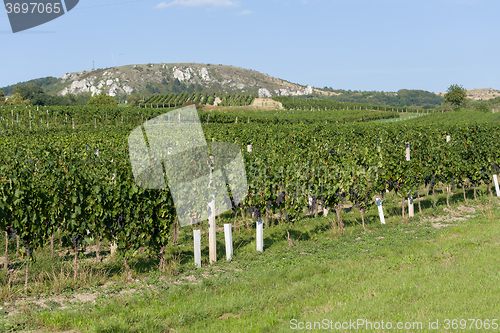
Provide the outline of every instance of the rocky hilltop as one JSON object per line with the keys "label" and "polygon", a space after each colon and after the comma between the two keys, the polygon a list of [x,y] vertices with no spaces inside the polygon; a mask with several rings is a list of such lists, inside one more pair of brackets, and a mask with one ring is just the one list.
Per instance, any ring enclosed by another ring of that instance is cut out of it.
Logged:
{"label": "rocky hilltop", "polygon": [[143,93],[158,93],[175,92],[187,89],[192,89],[198,91],[210,91],[226,93],[254,94],[262,98],[266,98],[283,95],[288,96],[311,94],[317,90],[311,87],[292,83],[255,71],[231,66],[207,64],[183,63],[170,64],[166,63],[158,63],[154,64],[131,65],[64,74],[50,90],[61,95],[88,93],[97,94],[104,93],[112,96],[130,94],[134,92]]}
{"label": "rocky hilltop", "polygon": [[[500,91],[495,89],[489,88],[483,88],[481,89],[471,89],[467,90],[467,98],[469,99],[482,101],[480,100],[486,100],[493,99],[499,97],[500,97]],[[437,93],[435,94],[439,96],[443,96],[447,93]]]}

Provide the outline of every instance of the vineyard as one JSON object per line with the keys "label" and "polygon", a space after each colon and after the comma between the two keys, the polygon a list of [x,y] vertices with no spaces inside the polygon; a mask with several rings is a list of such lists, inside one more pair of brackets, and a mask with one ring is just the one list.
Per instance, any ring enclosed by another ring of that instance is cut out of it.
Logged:
{"label": "vineyard", "polygon": [[[0,126],[3,136],[0,146],[2,160],[0,164],[1,179],[0,224],[7,240],[4,263],[6,270],[9,264],[9,242],[16,242],[16,255],[21,254],[26,261],[35,260],[40,248],[48,246],[53,250],[55,241],[72,250],[75,280],[77,275],[79,254],[89,245],[97,244],[96,255],[99,260],[101,241],[115,244],[129,278],[132,272],[127,262],[141,250],[161,259],[168,244],[172,242],[172,230],[178,228],[172,197],[168,190],[144,190],[135,184],[129,160],[127,139],[132,129],[158,114],[138,108],[134,109],[50,108],[40,110],[26,109],[2,109]],[[422,185],[433,192],[439,182],[449,191],[459,186],[464,190],[469,184],[475,189],[484,183],[491,193],[492,175],[498,173],[500,140],[500,125],[479,119],[468,124],[464,115],[464,122],[445,124],[435,123],[431,126],[409,123],[387,124],[375,126],[368,123],[351,123],[339,124],[331,122],[296,123],[236,122],[230,124],[203,122],[202,126],[208,142],[232,142],[242,148],[248,182],[248,195],[242,205],[233,210],[232,219],[263,218],[267,227],[277,223],[300,223],[303,209],[319,206],[336,211],[339,227],[344,228],[340,213],[344,203],[351,202],[362,214],[373,206],[375,196],[383,197],[389,190],[399,196],[404,217],[407,197],[420,198]],[[29,288],[29,267],[27,263],[25,291]],[[252,145],[251,152],[245,148]],[[406,148],[410,151],[409,161]]]}
{"label": "vineyard", "polygon": [[245,95],[237,94],[233,95],[229,94],[225,95],[214,93],[200,93],[202,92],[188,94],[187,91],[186,93],[159,95],[154,95],[145,100],[141,105],[143,108],[167,108],[181,106],[187,103],[192,103],[200,105],[214,105],[216,97],[221,100],[218,106],[248,106],[252,104],[255,98],[253,95]]}
{"label": "vineyard", "polygon": [[[72,127],[75,123],[75,128],[91,126],[98,127],[106,126],[137,125],[174,109],[175,108],[151,108],[129,107],[125,108],[107,107],[95,107],[52,106],[43,108],[9,107],[0,107],[0,128],[7,129],[11,127],[31,129],[39,128]],[[313,123],[322,122],[339,123],[360,122],[396,118],[400,116],[397,112],[387,111],[380,111],[376,112],[368,110],[349,111],[339,110],[316,111],[290,110],[266,111],[255,110],[210,112],[198,110],[198,115],[201,122],[206,124],[211,123],[227,124],[240,122],[253,123],[271,123],[276,124],[299,123]]]}

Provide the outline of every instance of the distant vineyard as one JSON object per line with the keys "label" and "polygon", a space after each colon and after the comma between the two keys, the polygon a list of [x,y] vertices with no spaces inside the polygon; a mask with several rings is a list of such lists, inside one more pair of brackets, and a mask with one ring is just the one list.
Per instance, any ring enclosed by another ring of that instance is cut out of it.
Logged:
{"label": "distant vineyard", "polygon": [[221,101],[218,105],[223,106],[247,106],[252,104],[256,96],[250,95],[232,94],[225,95],[205,93],[198,92],[189,94],[185,91],[184,93],[159,95],[154,95],[145,100],[141,105],[141,107],[150,108],[167,108],[181,106],[186,103],[192,102],[193,103],[203,105],[214,105],[217,96]]}
{"label": "distant vineyard", "polygon": [[[281,102],[285,110],[304,110],[308,111],[317,110],[369,110],[383,111],[406,112],[415,113],[422,112],[422,109],[397,107],[376,105],[358,103],[342,102],[324,99],[315,98],[291,97],[279,96],[272,99],[279,102]],[[425,110],[424,113],[433,113],[435,110]]]}

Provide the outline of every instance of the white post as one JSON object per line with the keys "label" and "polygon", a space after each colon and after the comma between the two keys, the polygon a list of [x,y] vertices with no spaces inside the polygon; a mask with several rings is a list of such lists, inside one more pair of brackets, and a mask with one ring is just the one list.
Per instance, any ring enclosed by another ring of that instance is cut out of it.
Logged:
{"label": "white post", "polygon": [[406,161],[410,161],[410,146],[409,142],[407,142],[405,143],[406,155]]}
{"label": "white post", "polygon": [[215,203],[214,196],[212,196],[212,198],[210,202],[209,203],[209,212],[210,210],[209,217],[209,255],[210,263],[216,262],[217,259],[216,254],[216,235],[215,214]]}
{"label": "white post", "polygon": [[451,138],[450,134],[449,136],[448,134],[446,137],[446,142],[450,142]]}
{"label": "white post", "polygon": [[256,232],[256,244],[257,251],[262,252],[263,252],[263,220],[261,219],[257,221]]}
{"label": "white post", "polygon": [[377,198],[376,200],[377,208],[378,206],[379,215],[381,223],[381,224],[385,224],[385,220],[383,211],[381,199],[379,198]]}
{"label": "white post", "polygon": [[238,117],[236,117],[235,122],[236,124],[238,120]]}
{"label": "white post", "polygon": [[197,268],[201,268],[201,231],[199,230],[195,230],[193,231],[194,243],[194,259],[195,265]]}
{"label": "white post", "polygon": [[409,217],[414,217],[414,209],[413,198],[414,197],[410,196],[408,198],[408,203]]}
{"label": "white post", "polygon": [[233,257],[233,252],[232,233],[232,225],[230,224],[224,224],[225,241],[226,245],[226,258],[228,261],[232,259]]}
{"label": "white post", "polygon": [[252,152],[252,145],[247,145],[247,152]]}
{"label": "white post", "polygon": [[500,191],[497,175],[493,175],[493,177],[495,188],[497,195],[497,197],[500,197]]}

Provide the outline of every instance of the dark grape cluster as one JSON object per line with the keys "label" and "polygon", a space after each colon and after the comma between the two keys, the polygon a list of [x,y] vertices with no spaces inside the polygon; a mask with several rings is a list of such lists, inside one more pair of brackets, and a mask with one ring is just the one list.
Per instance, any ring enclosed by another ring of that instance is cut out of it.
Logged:
{"label": "dark grape cluster", "polygon": [[124,229],[125,225],[125,220],[122,213],[120,213],[116,215],[113,219],[113,221],[119,223],[122,230]]}
{"label": "dark grape cluster", "polygon": [[278,195],[276,202],[277,202],[278,206],[282,206],[281,205],[284,199],[284,192],[280,192]]}
{"label": "dark grape cluster", "polygon": [[79,234],[75,234],[77,235],[72,235],[71,238],[73,243],[73,247],[76,249],[78,249],[80,244],[80,239],[81,235]]}
{"label": "dark grape cluster", "polygon": [[7,226],[7,231],[6,229],[9,239],[11,239],[11,240],[15,238],[17,234],[17,229],[9,226]]}
{"label": "dark grape cluster", "polygon": [[266,206],[268,210],[270,210],[272,206],[272,202],[270,199],[266,201]]}

